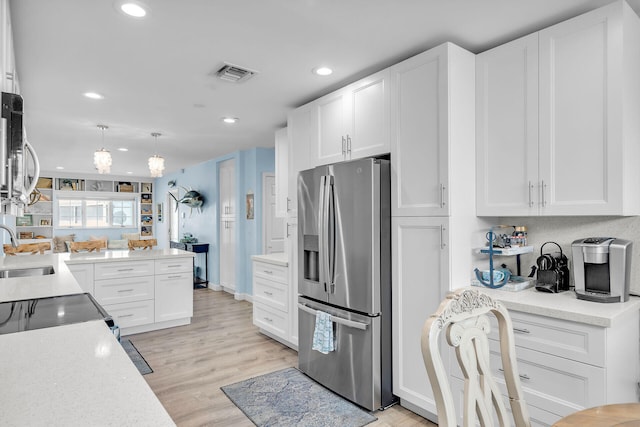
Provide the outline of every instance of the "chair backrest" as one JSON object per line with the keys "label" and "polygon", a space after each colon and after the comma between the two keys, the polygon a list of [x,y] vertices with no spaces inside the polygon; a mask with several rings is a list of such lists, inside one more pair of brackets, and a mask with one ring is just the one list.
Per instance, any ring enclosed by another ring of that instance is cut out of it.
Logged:
{"label": "chair backrest", "polygon": [[133,250],[140,249],[144,250],[147,249],[151,249],[152,247],[157,245],[157,239],[145,239],[141,240],[129,240],[128,243],[129,250]]}
{"label": "chair backrest", "polygon": [[92,252],[100,252],[100,249],[104,247],[104,241],[100,240],[88,240],[90,241],[74,242],[75,241],[68,242],[70,252],[77,253],[81,251]]}
{"label": "chair backrest", "polygon": [[28,253],[32,255],[39,254],[43,254],[47,251],[52,249],[50,242],[37,242],[35,243],[31,243],[19,244],[17,248],[15,248],[10,244],[4,244],[3,248],[5,255],[11,256],[15,256],[19,253]]}
{"label": "chair backrest", "polygon": [[476,425],[476,418],[484,426],[494,426],[494,415],[502,427],[511,425],[501,392],[493,377],[490,365],[488,335],[490,328],[488,314],[492,313],[497,318],[502,363],[511,409],[516,427],[530,427],[530,421],[518,374],[512,323],[507,310],[500,302],[494,300],[484,293],[471,289],[463,289],[448,295],[436,312],[427,319],[423,328],[421,341],[423,357],[436,402],[438,419],[438,425],[442,427],[455,427],[457,422],[451,389],[438,347],[440,332],[444,330],[447,341],[454,349],[465,380],[464,385],[463,426]]}

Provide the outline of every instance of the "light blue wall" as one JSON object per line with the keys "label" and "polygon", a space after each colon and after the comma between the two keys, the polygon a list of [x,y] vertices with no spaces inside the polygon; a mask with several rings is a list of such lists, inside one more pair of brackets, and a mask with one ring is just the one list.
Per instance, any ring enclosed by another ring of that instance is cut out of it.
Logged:
{"label": "light blue wall", "polygon": [[[252,275],[251,256],[261,252],[262,240],[262,173],[275,171],[275,150],[271,148],[256,148],[249,150],[236,152],[157,178],[154,183],[154,204],[164,203],[164,209],[167,209],[166,199],[169,189],[168,182],[175,179],[177,187],[184,187],[196,190],[204,196],[205,200],[201,213],[182,204],[179,206],[180,224],[180,238],[186,232],[193,234],[201,243],[210,243],[208,265],[210,284],[219,284],[219,214],[218,169],[221,162],[232,158],[236,159],[236,203],[237,207],[236,248],[236,292],[239,296],[252,295]],[[168,223],[164,221],[155,224],[154,234],[158,240],[158,247],[169,248],[168,231]],[[254,194],[254,220],[246,219],[246,194],[251,190]],[[179,188],[180,197],[186,192],[183,188]],[[184,212],[185,218],[181,218]]]}

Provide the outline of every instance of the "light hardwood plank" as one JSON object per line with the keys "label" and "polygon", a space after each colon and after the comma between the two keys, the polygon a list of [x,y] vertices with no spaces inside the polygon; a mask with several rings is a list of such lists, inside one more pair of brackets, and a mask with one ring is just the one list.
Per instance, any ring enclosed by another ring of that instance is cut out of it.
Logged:
{"label": "light hardwood plank", "polygon": [[[144,376],[147,382],[179,427],[199,426],[253,426],[252,422],[225,396],[219,387],[288,367],[297,367],[297,352],[261,334],[252,322],[252,303],[235,300],[231,294],[204,289],[194,290],[194,316],[190,325],[128,336],[155,372]],[[435,426],[434,424],[396,404],[387,410],[375,412],[378,421],[368,425],[377,427],[392,426]]]}

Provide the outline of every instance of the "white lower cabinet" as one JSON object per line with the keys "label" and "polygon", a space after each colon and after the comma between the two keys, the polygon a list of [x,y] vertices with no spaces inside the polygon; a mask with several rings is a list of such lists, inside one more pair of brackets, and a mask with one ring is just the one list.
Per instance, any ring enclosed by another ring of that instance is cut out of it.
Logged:
{"label": "white lower cabinet", "polygon": [[91,260],[86,263],[80,263],[76,260],[68,266],[85,293],[90,292],[100,305],[112,316],[124,335],[189,324],[193,315],[193,255],[177,256],[131,260],[127,259],[115,261],[99,262]]}
{"label": "white lower cabinet", "polygon": [[[632,314],[623,322],[608,328],[510,310],[515,338],[518,369],[525,398],[534,426],[549,426],[564,416],[583,409],[610,403],[637,401],[637,386],[640,362],[637,341],[640,316],[637,312]],[[505,402],[508,408],[508,401],[501,363],[496,319],[492,318],[490,337],[491,365],[493,374],[503,391]],[[451,380],[458,423],[462,424],[463,377],[453,351],[451,351]],[[632,336],[636,345],[627,345]]]}
{"label": "white lower cabinet", "polygon": [[67,266],[80,286],[83,292],[87,292],[94,296],[94,264],[75,264]]}
{"label": "white lower cabinet", "polygon": [[193,261],[189,258],[174,260],[155,260],[155,323],[179,319],[191,318],[193,314]]}
{"label": "white lower cabinet", "polygon": [[253,262],[253,323],[265,334],[289,346],[294,347],[291,338],[291,316],[297,313],[297,309],[293,308],[291,302],[288,275],[288,267],[285,262],[273,263],[269,262],[269,255],[255,256]]}

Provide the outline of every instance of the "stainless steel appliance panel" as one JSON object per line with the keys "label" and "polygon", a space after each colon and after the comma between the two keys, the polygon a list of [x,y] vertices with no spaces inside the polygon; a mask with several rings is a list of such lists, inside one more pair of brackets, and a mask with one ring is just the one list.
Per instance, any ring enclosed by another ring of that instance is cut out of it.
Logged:
{"label": "stainless steel appliance panel", "polygon": [[[321,384],[349,400],[370,410],[380,409],[381,405],[381,349],[380,316],[370,317],[339,309],[299,297],[299,369]],[[316,316],[308,311],[320,310],[334,316],[335,351],[324,354],[312,349],[312,345]]]}

